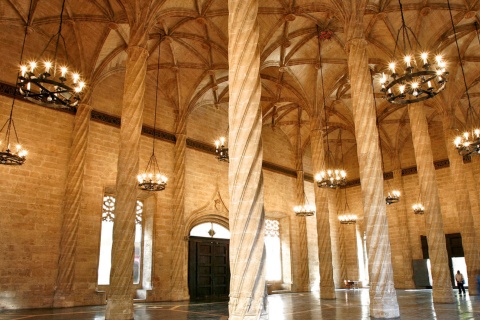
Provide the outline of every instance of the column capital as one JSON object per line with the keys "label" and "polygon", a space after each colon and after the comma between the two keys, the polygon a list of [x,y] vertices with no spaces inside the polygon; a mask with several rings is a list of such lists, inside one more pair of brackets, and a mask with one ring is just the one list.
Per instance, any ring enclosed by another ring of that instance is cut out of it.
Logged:
{"label": "column capital", "polygon": [[143,47],[134,45],[132,46],[128,46],[128,49],[127,47],[126,51],[129,57],[134,60],[137,60],[141,58],[146,60],[148,58],[149,54],[147,49]]}
{"label": "column capital", "polygon": [[352,38],[348,40],[345,45],[345,51],[348,53],[350,51],[350,47],[352,46],[356,46],[364,48],[365,47],[369,44],[368,43],[364,38]]}
{"label": "column capital", "polygon": [[77,111],[84,110],[88,112],[90,112],[94,109],[93,108],[90,104],[85,103],[81,103],[76,107],[77,109]]}

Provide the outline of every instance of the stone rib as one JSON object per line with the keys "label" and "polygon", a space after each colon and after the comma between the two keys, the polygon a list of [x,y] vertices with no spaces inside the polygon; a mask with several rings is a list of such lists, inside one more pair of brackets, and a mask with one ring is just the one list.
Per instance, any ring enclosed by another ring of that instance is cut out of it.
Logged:
{"label": "stone rib", "polygon": [[60,250],[56,288],[54,303],[54,307],[66,307],[74,305],[74,299],[70,295],[72,294],[75,272],[75,255],[78,233],[78,229],[81,199],[83,188],[84,172],[89,129],[91,109],[89,105],[80,104],[77,108],[72,135],[72,142],[69,160],[65,194],[64,211],[61,233]]}
{"label": "stone rib", "polygon": [[450,276],[443,223],[437,185],[430,138],[428,131],[428,125],[423,105],[414,104],[408,106],[414,149],[422,201],[424,202],[427,237],[433,282],[433,299],[434,303],[453,303],[454,299],[450,280]]}
{"label": "stone rib", "polygon": [[359,165],[367,238],[367,243],[369,258],[370,302],[370,316],[374,318],[392,318],[399,317],[399,310],[393,280],[393,272],[391,262],[391,252],[389,239],[385,200],[383,193],[383,176],[380,151],[378,141],[378,132],[376,124],[376,111],[374,107],[373,96],[371,85],[371,77],[369,69],[366,48],[367,42],[362,38],[353,38],[348,41],[348,65],[351,84],[352,100]]}
{"label": "stone rib", "polygon": [[188,283],[185,275],[187,274],[186,265],[186,261],[188,260],[186,248],[186,243],[183,238],[185,234],[185,224],[184,220],[185,210],[185,167],[186,145],[186,134],[177,134],[174,153],[175,157],[174,171],[173,200],[173,206],[172,243],[172,249],[171,253],[172,257],[171,279],[172,287],[171,299],[174,301],[183,300],[187,300],[189,297],[187,289]]}
{"label": "stone rib", "polygon": [[120,320],[125,319],[133,319],[133,292],[132,288],[133,276],[132,272],[134,255],[134,242],[137,189],[136,177],[139,172],[139,143],[143,118],[146,66],[148,51],[142,47],[134,46],[127,49],[128,57],[126,67],[122,113],[122,122],[120,132],[120,145],[117,169],[115,218],[113,234],[112,257],[112,268],[110,282],[110,291],[107,300],[106,319]]}
{"label": "stone rib", "polygon": [[259,32],[257,21],[258,0],[229,0],[229,96],[229,148],[230,162],[229,166],[230,222],[231,239],[230,244],[230,263],[231,273],[229,315],[231,320],[244,319],[259,319],[265,307],[264,297],[266,293],[265,286],[265,269],[263,191],[261,129],[262,124],[260,106],[261,89],[259,72],[260,68],[259,52],[257,47]]}
{"label": "stone rib", "polygon": [[[318,252],[320,267],[320,299],[335,299],[335,287],[333,277],[332,251],[330,225],[328,201],[327,194],[327,190],[314,185],[316,212],[318,247]],[[311,139],[312,157],[313,170],[315,174],[325,169],[323,134],[321,128],[321,122],[318,114],[312,118],[311,130],[310,135]]]}

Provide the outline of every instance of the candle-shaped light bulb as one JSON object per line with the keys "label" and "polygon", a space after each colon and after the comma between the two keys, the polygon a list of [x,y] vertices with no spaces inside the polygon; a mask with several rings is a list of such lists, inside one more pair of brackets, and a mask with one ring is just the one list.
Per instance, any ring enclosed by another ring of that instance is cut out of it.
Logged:
{"label": "candle-shaped light bulb", "polygon": [[73,83],[75,84],[79,81],[80,75],[77,73],[73,73],[72,77],[73,79]]}
{"label": "candle-shaped light bulb", "polygon": [[220,141],[218,140],[216,140],[215,143],[216,149],[218,149],[220,145]]}
{"label": "candle-shaped light bulb", "polygon": [[474,133],[477,138],[480,137],[480,129],[476,129],[475,128]]}
{"label": "candle-shaped light bulb", "polygon": [[458,147],[461,145],[462,139],[460,136],[457,136],[454,141],[455,146]]}
{"label": "candle-shaped light bulb", "polygon": [[45,69],[45,73],[50,73],[50,68],[52,67],[52,63],[48,61],[47,61],[45,62],[44,63]]}
{"label": "candle-shaped light bulb", "polygon": [[393,74],[394,72],[395,74],[395,68],[396,66],[394,62],[391,62],[389,65],[389,67]]}
{"label": "candle-shaped light bulb", "polygon": [[27,66],[25,65],[21,65],[20,68],[22,77],[24,77],[26,72],[27,72]]}
{"label": "candle-shaped light bulb", "polygon": [[30,72],[34,73],[34,69],[35,69],[37,65],[35,61],[32,61],[29,63],[30,67]]}
{"label": "candle-shaped light bulb", "polygon": [[435,58],[435,59],[438,65],[439,64],[443,61],[441,60],[443,60],[441,55],[437,55]]}
{"label": "candle-shaped light bulb", "polygon": [[401,94],[404,94],[405,89],[405,85],[400,85],[399,88]]}
{"label": "candle-shaped light bulb", "polygon": [[428,64],[428,54],[427,52],[423,52],[422,54],[421,52],[421,57],[423,61],[424,66],[425,65]]}
{"label": "candle-shaped light bulb", "polygon": [[380,78],[380,82],[382,85],[382,86],[386,83],[387,79],[385,73],[382,73],[382,77]]}
{"label": "candle-shaped light bulb", "polygon": [[225,143],[226,138],[225,140],[225,137],[220,137],[220,142],[223,147]]}
{"label": "candle-shaped light bulb", "polygon": [[433,88],[430,79],[427,83],[428,85],[428,89],[432,89]]}
{"label": "candle-shaped light bulb", "polygon": [[411,56],[408,55],[404,57],[404,61],[405,61],[407,67],[411,67]]}
{"label": "candle-shaped light bulb", "polygon": [[469,138],[469,133],[468,132],[464,132],[464,134],[463,134],[465,139],[468,140]]}
{"label": "candle-shaped light bulb", "polygon": [[61,77],[65,78],[66,74],[68,70],[66,67],[62,67],[60,68],[61,72]]}

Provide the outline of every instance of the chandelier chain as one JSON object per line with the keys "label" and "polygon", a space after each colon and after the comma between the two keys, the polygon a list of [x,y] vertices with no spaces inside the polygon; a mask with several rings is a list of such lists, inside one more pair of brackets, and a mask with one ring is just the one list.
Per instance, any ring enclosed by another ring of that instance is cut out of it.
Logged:
{"label": "chandelier chain", "polygon": [[467,98],[470,110],[472,108],[469,94],[468,87],[466,80],[466,76],[465,73],[462,59],[459,47],[456,30],[454,22],[451,8],[450,4],[450,0],[447,0],[450,18],[452,26],[455,39],[456,46],[460,64],[461,69],[463,77],[463,81],[465,86]]}
{"label": "chandelier chain", "polygon": [[[7,126],[7,122],[8,124],[5,135],[5,139],[8,147],[8,144],[10,139],[11,129],[13,125],[13,131],[15,135],[16,140],[18,143],[18,137],[13,119],[13,111],[16,99],[18,89],[15,89],[13,93],[12,105],[11,106],[9,115],[9,119],[0,130],[0,133],[4,128],[6,124]],[[27,18],[24,35],[22,45],[20,57],[20,64],[22,62],[27,35],[28,22],[29,23],[31,16],[33,1],[34,0],[31,0],[30,3]],[[18,70],[16,79],[19,75],[20,74]]]}
{"label": "chandelier chain", "polygon": [[325,128],[327,141],[327,167],[329,167],[329,160],[330,152],[328,136],[329,135],[328,130],[327,110],[324,85],[323,72],[323,67],[321,50],[320,31],[318,24],[317,26],[317,39],[319,55],[319,64],[321,81],[322,89],[322,94],[324,113]]}
{"label": "chandelier chain", "polygon": [[63,14],[66,0],[63,0],[61,9],[60,16],[59,28],[56,34],[52,35],[52,36],[49,40],[46,45],[37,58],[38,61],[43,55],[49,46],[53,39],[57,36],[56,44],[55,45],[54,57],[53,61],[54,63],[54,67],[53,69],[55,75],[57,67],[57,63],[58,47],[60,42],[60,38],[61,38],[63,43],[65,54],[65,56],[67,64],[69,63],[68,52],[66,48],[66,43],[64,38],[61,32],[62,32],[63,20]]}
{"label": "chandelier chain", "polygon": [[155,104],[154,109],[154,115],[153,132],[152,151],[152,156],[154,155],[155,151],[156,128],[157,109],[158,103],[158,97],[159,83],[160,63],[160,57],[161,47],[162,37],[160,34],[160,37],[158,47],[157,69],[156,82]]}

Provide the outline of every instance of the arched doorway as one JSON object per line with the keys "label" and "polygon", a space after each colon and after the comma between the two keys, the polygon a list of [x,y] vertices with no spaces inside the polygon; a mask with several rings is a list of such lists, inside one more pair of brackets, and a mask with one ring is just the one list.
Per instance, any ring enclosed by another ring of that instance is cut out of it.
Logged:
{"label": "arched doorway", "polygon": [[226,227],[211,221],[201,223],[194,226],[191,230],[189,236],[189,251],[188,278],[189,292],[191,300],[221,300],[228,299],[230,282],[229,251],[229,246],[230,232]]}

